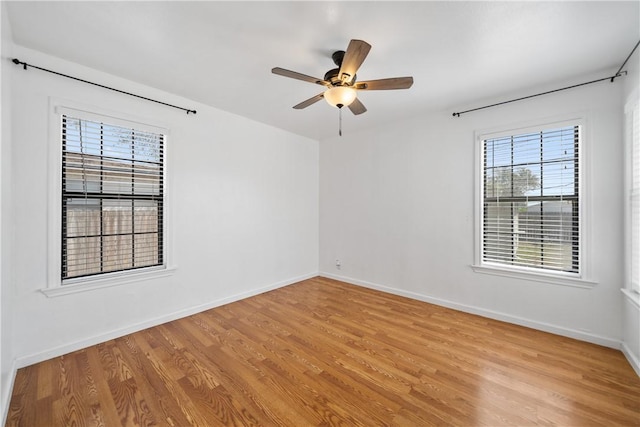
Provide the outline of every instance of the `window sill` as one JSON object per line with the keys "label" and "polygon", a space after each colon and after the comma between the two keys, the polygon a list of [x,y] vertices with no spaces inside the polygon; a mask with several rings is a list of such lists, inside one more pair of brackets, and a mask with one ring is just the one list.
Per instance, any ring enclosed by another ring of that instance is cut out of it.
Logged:
{"label": "window sill", "polygon": [[596,286],[599,283],[576,277],[567,277],[522,270],[510,269],[501,267],[484,265],[470,265],[474,272],[526,280],[559,285],[590,289]]}
{"label": "window sill", "polygon": [[118,273],[108,276],[110,277],[88,278],[74,280],[67,284],[50,287],[39,290],[48,297],[55,297],[117,286],[160,278],[170,276],[174,274],[177,268],[173,265],[172,267],[152,269],[143,271]]}
{"label": "window sill", "polygon": [[640,308],[640,294],[636,292],[629,289],[623,288],[625,289],[621,289],[622,292],[628,300],[638,308]]}

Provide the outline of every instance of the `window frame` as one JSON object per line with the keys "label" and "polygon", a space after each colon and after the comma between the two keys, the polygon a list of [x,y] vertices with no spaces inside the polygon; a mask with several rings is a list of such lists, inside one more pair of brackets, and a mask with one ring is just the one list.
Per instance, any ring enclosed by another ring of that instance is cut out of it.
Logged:
{"label": "window frame", "polygon": [[[589,174],[585,171],[588,164],[586,160],[588,134],[587,121],[584,115],[571,115],[571,116],[537,120],[515,125],[476,131],[474,139],[475,154],[474,159],[475,166],[474,171],[475,190],[474,205],[475,230],[474,255],[474,261],[471,267],[474,272],[540,282],[586,288],[590,288],[598,283],[591,280],[588,269],[589,261],[589,236],[588,215],[585,208],[588,200],[585,188],[590,188],[587,181]],[[578,263],[579,269],[577,273],[504,264],[483,260],[484,202],[484,151],[483,144],[485,140],[503,137],[534,133],[569,126],[580,126],[580,136],[578,144],[578,200],[579,258]]]}
{"label": "window frame", "polygon": [[624,167],[625,171],[624,178],[624,204],[625,266],[625,283],[623,287],[623,291],[640,307],[640,282],[634,283],[633,260],[634,256],[639,256],[639,254],[634,253],[632,231],[633,206],[634,198],[637,203],[640,198],[640,189],[634,189],[634,174],[640,172],[634,170],[633,163],[634,145],[638,144],[637,149],[640,149],[640,145],[639,141],[634,140],[633,128],[634,114],[639,114],[640,108],[640,89],[636,88],[630,96],[628,97],[624,107],[624,131],[625,163]]}
{"label": "window frame", "polygon": [[[53,297],[148,280],[172,275],[176,268],[173,264],[172,247],[170,196],[171,192],[168,149],[170,138],[169,127],[151,120],[120,112],[115,112],[66,100],[50,98],[49,107],[49,137],[48,170],[49,182],[48,219],[48,273],[47,286],[40,291],[49,297]],[[62,115],[67,115],[94,121],[102,121],[114,125],[131,127],[150,132],[160,133],[164,136],[163,197],[162,241],[163,247],[163,263],[159,265],[129,270],[102,273],[88,276],[62,279],[62,130]]]}

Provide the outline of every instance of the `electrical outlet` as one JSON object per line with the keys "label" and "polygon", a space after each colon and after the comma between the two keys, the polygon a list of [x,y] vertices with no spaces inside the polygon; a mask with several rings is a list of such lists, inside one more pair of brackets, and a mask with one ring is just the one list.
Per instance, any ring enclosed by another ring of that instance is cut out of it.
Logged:
{"label": "electrical outlet", "polygon": [[341,268],[341,261],[338,259],[336,259],[336,263],[335,264],[337,269],[340,270]]}

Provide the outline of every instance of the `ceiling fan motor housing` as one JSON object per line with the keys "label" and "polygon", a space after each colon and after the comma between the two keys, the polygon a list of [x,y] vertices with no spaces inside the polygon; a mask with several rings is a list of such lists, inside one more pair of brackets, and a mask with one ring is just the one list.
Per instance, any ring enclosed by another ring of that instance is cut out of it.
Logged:
{"label": "ceiling fan motor housing", "polygon": [[[344,59],[345,51],[340,50],[336,51],[332,54],[332,59],[335,64],[338,68],[332,69],[325,73],[324,80],[330,82],[334,86],[341,86],[346,84],[342,81],[339,76],[340,72],[340,68]],[[351,80],[352,85],[356,80],[356,76],[355,74]]]}
{"label": "ceiling fan motor housing", "polygon": [[324,76],[324,80],[330,82],[334,85],[340,82],[339,78],[338,77],[339,72],[339,68],[335,68],[326,72]]}

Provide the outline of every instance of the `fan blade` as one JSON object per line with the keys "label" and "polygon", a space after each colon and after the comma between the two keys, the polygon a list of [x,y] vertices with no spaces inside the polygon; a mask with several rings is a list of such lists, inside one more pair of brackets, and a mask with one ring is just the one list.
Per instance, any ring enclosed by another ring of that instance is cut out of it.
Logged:
{"label": "fan blade", "polygon": [[292,71],[277,67],[272,69],[272,73],[283,76],[304,81],[321,85],[326,86],[330,86],[330,83],[321,79]]}
{"label": "fan blade", "polygon": [[358,98],[355,98],[353,102],[349,105],[349,108],[354,115],[358,115],[363,113],[367,111],[366,107],[360,102]]}
{"label": "fan blade", "polygon": [[349,44],[343,58],[342,64],[338,75],[341,81],[345,83],[351,83],[356,74],[357,71],[367,56],[372,46],[361,40],[352,39]]}
{"label": "fan blade", "polygon": [[406,89],[411,87],[413,83],[413,77],[397,77],[395,78],[391,78],[367,81],[357,82],[353,87],[358,90],[385,90]]}
{"label": "fan blade", "polygon": [[303,109],[317,102],[322,99],[323,99],[324,95],[324,92],[323,92],[298,104],[293,107],[295,109]]}

